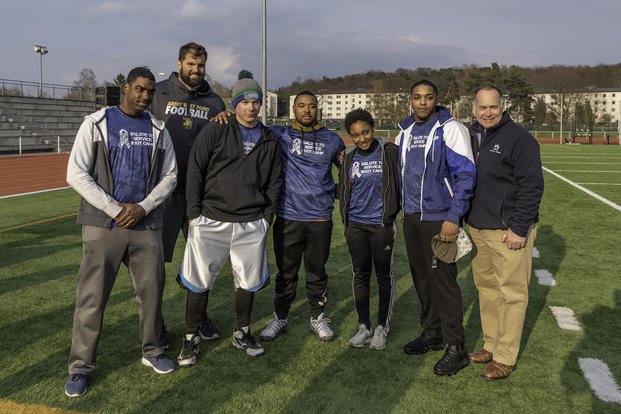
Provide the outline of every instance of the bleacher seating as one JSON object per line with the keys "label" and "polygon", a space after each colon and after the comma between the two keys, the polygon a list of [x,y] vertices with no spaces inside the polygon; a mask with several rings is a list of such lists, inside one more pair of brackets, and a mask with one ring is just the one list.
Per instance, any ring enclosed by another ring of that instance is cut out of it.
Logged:
{"label": "bleacher seating", "polygon": [[79,127],[85,115],[94,112],[96,108],[95,102],[89,101],[71,101],[59,99],[51,99],[30,97],[0,96],[0,153],[16,153],[19,148],[19,138],[22,137],[22,152],[53,151],[57,149],[59,137],[61,151],[69,151]]}

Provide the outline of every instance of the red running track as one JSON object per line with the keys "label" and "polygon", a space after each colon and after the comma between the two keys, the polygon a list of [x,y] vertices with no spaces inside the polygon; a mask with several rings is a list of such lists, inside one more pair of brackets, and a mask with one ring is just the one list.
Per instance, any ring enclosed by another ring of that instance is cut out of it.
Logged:
{"label": "red running track", "polygon": [[35,155],[15,156],[0,157],[0,196],[26,193],[57,188],[67,187],[66,178],[66,171],[69,154],[39,154]]}

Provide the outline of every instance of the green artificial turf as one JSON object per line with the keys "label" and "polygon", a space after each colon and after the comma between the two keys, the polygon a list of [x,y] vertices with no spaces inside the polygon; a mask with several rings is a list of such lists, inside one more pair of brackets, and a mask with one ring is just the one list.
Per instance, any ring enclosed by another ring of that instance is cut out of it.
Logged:
{"label": "green artificial turf", "polygon": [[[98,353],[98,365],[86,396],[70,399],[63,394],[71,336],[76,279],[81,257],[81,232],[73,215],[27,226],[31,222],[77,211],[78,197],[70,190],[0,200],[2,219],[0,234],[0,412],[2,400],[89,412],[167,413],[172,412],[252,412],[265,413],[332,412],[474,413],[485,412],[546,413],[621,412],[621,405],[601,401],[590,389],[578,365],[578,357],[598,358],[607,363],[616,379],[621,382],[621,359],[618,351],[621,334],[621,284],[618,272],[621,213],[545,172],[545,191],[535,245],[540,253],[532,268],[549,270],[558,284],[552,287],[539,285],[534,274],[530,286],[530,297],[518,369],[506,380],[488,383],[479,377],[481,366],[472,364],[452,377],[436,377],[431,370],[441,351],[413,357],[403,353],[402,346],[419,334],[419,304],[412,284],[399,225],[399,237],[396,249],[396,296],[386,350],[350,349],[346,342],[358,329],[351,291],[351,268],[340,219],[336,214],[331,254],[328,264],[329,283],[327,313],[337,334],[335,341],[324,343],[308,332],[309,319],[302,272],[296,300],[289,315],[289,332],[270,343],[264,343],[266,355],[255,359],[230,346],[230,335],[234,325],[233,284],[228,265],[213,288],[209,304],[210,316],[225,336],[213,342],[202,342],[198,365],[160,376],[140,363],[137,308],[127,270],[122,266],[107,308]],[[177,358],[183,332],[185,296],[173,279],[184,248],[180,237],[173,262],[166,265],[167,275],[163,311],[173,341],[168,355]],[[482,346],[477,296],[467,259],[461,260],[458,280],[462,290],[467,347],[472,350]],[[568,157],[613,157],[619,164],[606,166],[610,169],[621,169],[621,148],[609,146],[548,146],[542,146],[543,163]],[[251,328],[257,336],[271,315],[274,283],[256,295]],[[548,306],[570,306],[584,329],[580,332],[560,330]],[[372,321],[377,311],[377,287],[372,283]],[[618,185],[606,193],[620,203]],[[596,182],[582,172],[573,180]],[[272,275],[275,271],[270,238],[269,251]],[[592,186],[590,190],[604,193],[603,188]],[[560,164],[549,164],[547,168],[558,169]],[[610,181],[621,184],[621,175]],[[568,163],[563,169],[576,168]]]}

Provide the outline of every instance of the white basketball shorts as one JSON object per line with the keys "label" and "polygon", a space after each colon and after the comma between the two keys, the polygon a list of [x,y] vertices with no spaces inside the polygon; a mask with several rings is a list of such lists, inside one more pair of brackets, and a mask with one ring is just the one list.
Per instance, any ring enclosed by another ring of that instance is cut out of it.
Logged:
{"label": "white basketball shorts", "polygon": [[179,271],[181,283],[192,292],[201,293],[210,289],[219,275],[221,269],[230,255],[234,286],[251,292],[258,291],[269,282],[269,273],[266,249],[266,242],[269,226],[265,219],[242,223],[223,222],[210,219],[201,215],[190,222],[184,256]]}

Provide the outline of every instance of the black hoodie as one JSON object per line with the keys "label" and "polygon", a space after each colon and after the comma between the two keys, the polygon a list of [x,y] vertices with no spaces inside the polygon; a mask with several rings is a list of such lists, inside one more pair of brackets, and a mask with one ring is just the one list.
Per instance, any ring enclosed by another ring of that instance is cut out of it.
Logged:
{"label": "black hoodie", "polygon": [[277,136],[259,122],[262,133],[262,137],[248,154],[244,155],[241,133],[235,117],[230,117],[228,124],[211,123],[201,130],[191,151],[187,173],[188,178],[186,192],[188,218],[193,219],[201,215],[211,219],[226,222],[247,222],[264,218],[271,224],[282,186],[282,162],[280,145]]}
{"label": "black hoodie", "polygon": [[470,211],[466,223],[478,229],[510,229],[519,236],[526,237],[530,226],[538,221],[538,212],[544,186],[538,142],[523,128],[514,122],[505,111],[498,125],[485,130],[477,121],[470,127],[470,131],[477,172],[477,181]]}
{"label": "black hoodie", "polygon": [[153,100],[150,106],[150,111],[156,118],[165,122],[166,127],[170,134],[175,152],[178,170],[177,191],[183,193],[186,183],[187,163],[191,148],[199,132],[209,121],[213,117],[226,108],[222,98],[211,89],[208,83],[204,79],[198,88],[190,91],[179,81],[177,72],[173,72],[168,79],[157,83]]}

